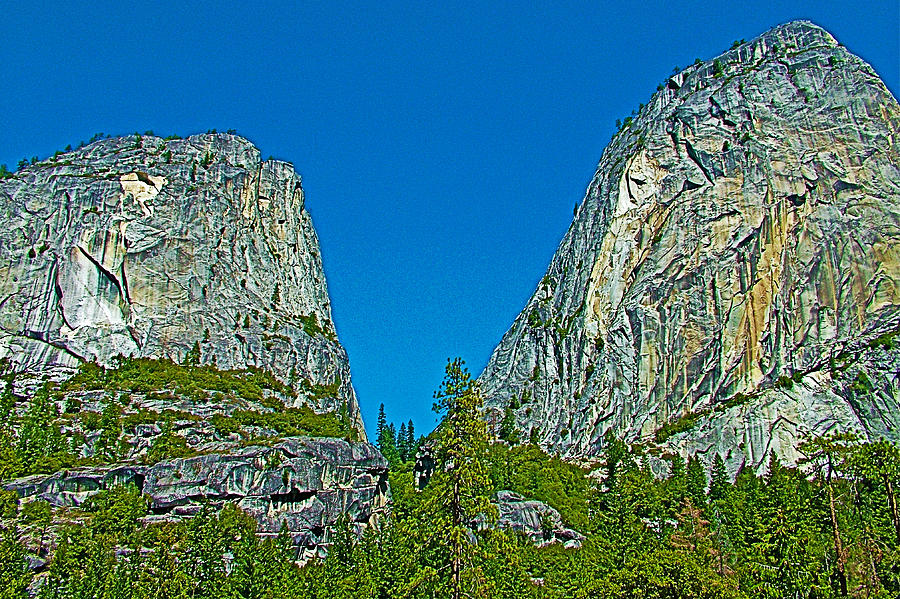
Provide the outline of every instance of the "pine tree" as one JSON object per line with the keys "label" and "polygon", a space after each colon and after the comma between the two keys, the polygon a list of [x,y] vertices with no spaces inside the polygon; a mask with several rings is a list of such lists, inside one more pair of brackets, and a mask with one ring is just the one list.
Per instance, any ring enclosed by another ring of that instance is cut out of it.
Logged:
{"label": "pine tree", "polygon": [[686,477],[685,460],[678,452],[671,456],[671,474],[670,479],[679,486],[684,487],[686,483]]}
{"label": "pine tree", "polygon": [[629,469],[634,467],[634,462],[629,452],[628,445],[623,441],[615,436],[610,429],[604,434],[604,446],[603,459],[606,471],[605,480],[607,485],[612,485],[616,475],[620,470]]}
{"label": "pine tree", "polygon": [[686,492],[695,506],[701,507],[706,505],[706,492],[707,482],[705,469],[697,456],[691,456],[688,460],[687,464],[686,483]]}
{"label": "pine tree", "polygon": [[705,520],[700,509],[694,506],[690,498],[684,500],[682,508],[677,517],[679,524],[676,530],[669,539],[670,544],[677,549],[691,553],[699,553],[700,560],[707,561],[715,554],[710,537],[709,521]]}
{"label": "pine tree", "polygon": [[838,580],[840,585],[841,595],[846,596],[848,591],[847,578],[847,559],[844,547],[844,541],[841,534],[841,527],[838,519],[839,501],[835,490],[834,479],[847,465],[847,459],[850,452],[857,439],[852,433],[838,433],[831,435],[816,438],[802,443],[798,449],[805,457],[798,462],[802,465],[810,465],[814,476],[827,489],[829,515],[835,551]]}
{"label": "pine tree", "polygon": [[504,416],[500,424],[498,435],[501,440],[505,441],[511,445],[516,445],[520,439],[515,424],[515,416],[513,411],[508,405],[504,411]]}
{"label": "pine tree", "polygon": [[324,592],[322,596],[337,599],[357,599],[375,597],[374,583],[371,577],[369,564],[346,515],[342,515],[332,528],[330,545],[327,556],[322,565],[321,587]]}
{"label": "pine tree", "polygon": [[402,462],[407,462],[409,457],[408,440],[406,425],[405,423],[401,423],[397,438],[397,447],[401,463]]}
{"label": "pine tree", "polygon": [[407,424],[407,440],[408,458],[410,461],[414,461],[418,450],[418,443],[415,436],[413,421],[410,419]]}
{"label": "pine tree", "polygon": [[94,449],[95,455],[105,460],[112,462],[117,458],[118,442],[123,431],[121,421],[122,408],[116,401],[111,401],[103,409],[100,421],[100,435],[95,443]]}
{"label": "pine tree", "polygon": [[900,447],[884,439],[864,444],[852,452],[850,459],[851,471],[859,478],[869,482],[872,486],[880,486],[884,492],[887,508],[894,531],[896,544],[900,547],[900,515],[898,509],[896,493],[900,482]]}
{"label": "pine tree", "polygon": [[56,421],[59,415],[57,405],[50,399],[48,387],[44,386],[37,391],[31,401],[27,411],[22,420],[22,424],[19,434],[17,451],[22,464],[27,468],[35,472],[52,471],[59,468],[66,457],[68,447]]}
{"label": "pine tree", "polygon": [[191,349],[187,351],[184,357],[183,362],[183,366],[197,366],[200,364],[201,352],[200,346],[198,341],[195,342]]}
{"label": "pine tree", "polygon": [[388,461],[391,467],[395,467],[400,464],[401,460],[400,452],[398,451],[397,442],[396,430],[393,424],[387,424],[383,404],[381,404],[378,418],[376,443],[381,453]]}
{"label": "pine tree", "polygon": [[709,495],[710,501],[722,500],[726,499],[731,486],[727,473],[723,458],[717,452],[712,463],[710,482]]}
{"label": "pine tree", "polygon": [[488,444],[487,426],[480,416],[483,402],[477,382],[472,379],[462,359],[448,360],[444,381],[435,393],[434,411],[444,417],[435,434],[435,452],[438,466],[430,484],[432,488],[432,516],[434,529],[439,532],[441,544],[449,550],[450,567],[449,594],[453,599],[478,594],[472,590],[481,589],[484,582],[479,570],[471,567],[476,555],[476,545],[472,540],[472,524],[481,517],[489,522],[496,518],[496,509],[490,502],[491,485],[486,464]]}
{"label": "pine tree", "polygon": [[383,403],[381,403],[379,409],[377,421],[376,441],[380,440],[382,434],[386,426],[386,417]]}
{"label": "pine tree", "polygon": [[26,590],[31,581],[33,576],[28,566],[25,548],[19,542],[17,538],[17,530],[13,528],[0,531],[0,597],[6,598],[23,597],[29,596]]}
{"label": "pine tree", "polygon": [[662,500],[664,504],[666,513],[669,519],[676,515],[681,508],[686,497],[686,480],[685,463],[683,458],[680,454],[676,453],[670,456],[670,476],[662,484]]}
{"label": "pine tree", "polygon": [[711,470],[709,494],[709,507],[710,519],[713,523],[712,539],[716,547],[715,555],[717,564],[716,568],[719,575],[725,575],[728,570],[726,553],[728,546],[728,534],[731,524],[728,513],[728,504],[732,494],[732,488],[724,461],[720,454],[716,453]]}
{"label": "pine tree", "polygon": [[162,423],[161,432],[151,443],[147,454],[145,458],[146,463],[150,464],[154,464],[162,460],[173,458],[183,457],[190,455],[191,451],[185,438],[175,433],[173,427],[173,417],[169,417]]}

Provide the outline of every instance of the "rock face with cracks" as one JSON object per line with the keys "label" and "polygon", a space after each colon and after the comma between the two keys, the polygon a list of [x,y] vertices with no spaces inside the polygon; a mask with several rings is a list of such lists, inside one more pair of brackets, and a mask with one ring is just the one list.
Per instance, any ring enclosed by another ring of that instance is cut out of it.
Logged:
{"label": "rock face with cracks", "polygon": [[[147,521],[187,518],[207,504],[216,507],[231,501],[255,518],[261,535],[275,535],[286,526],[304,559],[328,545],[330,528],[343,513],[360,528],[375,521],[387,502],[387,462],[366,439],[345,351],[336,338],[316,234],[305,206],[300,178],[288,162],[263,160],[250,142],[232,134],[208,134],[179,139],[138,136],[106,139],[26,167],[0,182],[0,356],[1,392],[10,391],[20,421],[46,379],[63,380],[87,361],[113,369],[82,368],[82,373],[114,372],[130,363],[132,380],[125,387],[55,390],[52,396],[62,433],[76,460],[93,465],[3,482],[26,502],[41,499],[56,507],[77,506],[100,489],[132,482],[150,498],[152,512]],[[173,381],[151,389],[146,382],[190,366],[214,386],[197,390]],[[158,461],[147,454],[168,435],[183,444],[181,456]],[[346,428],[318,432],[350,439],[293,436],[304,423],[313,431],[323,423]],[[265,383],[259,395],[248,391],[254,378],[266,379],[255,368],[267,370],[290,388]],[[114,423],[105,433],[97,429],[97,417]],[[137,364],[117,357],[155,358]],[[219,388],[224,380],[235,381],[235,389]]]}
{"label": "rock face with cracks", "polygon": [[543,502],[532,500],[527,500],[520,495],[510,491],[502,490],[497,493],[496,502],[498,507],[499,517],[497,525],[501,529],[514,531],[526,535],[536,546],[544,546],[556,543],[560,543],[569,548],[576,548],[580,547],[585,538],[581,533],[565,527],[558,511]]}
{"label": "rock face with cracks", "polygon": [[350,522],[359,526],[373,524],[384,511],[387,500],[387,462],[373,446],[367,443],[353,443],[338,439],[298,437],[284,440],[270,447],[257,446],[164,461],[151,466],[125,465],[60,472],[49,476],[40,475],[8,482],[2,487],[16,491],[25,501],[44,500],[54,507],[78,506],[97,491],[119,484],[134,484],[149,497],[151,513],[144,521],[176,520],[194,515],[205,505],[217,507],[231,501],[258,521],[258,534],[275,537],[283,528],[293,537],[301,559],[317,553],[329,541],[328,532],[341,515],[346,515]]}
{"label": "rock face with cracks", "polygon": [[812,23],[794,22],[774,29],[707,62],[699,62],[671,77],[609,143],[572,223],[537,290],[496,349],[480,378],[488,408],[511,413],[522,436],[572,458],[599,454],[607,431],[632,442],[657,443],[665,450],[723,456],[732,472],[742,464],[763,469],[772,453],[794,462],[800,438],[840,430],[900,440],[897,345],[893,340],[900,321],[900,106],[872,69]]}
{"label": "rock face with cracks", "polygon": [[[365,438],[345,351],[336,338],[316,234],[305,206],[300,178],[289,163],[275,160],[261,161],[259,150],[242,137],[228,134],[207,134],[169,141],[149,135],[106,139],[19,170],[13,177],[0,180],[0,358],[9,358],[16,369],[60,377],[87,359],[108,366],[116,355],[180,359],[198,343],[201,363],[214,363],[220,368],[260,367],[271,371],[300,391],[297,401],[322,412],[345,409]],[[336,391],[325,394],[314,391],[336,385]]]}

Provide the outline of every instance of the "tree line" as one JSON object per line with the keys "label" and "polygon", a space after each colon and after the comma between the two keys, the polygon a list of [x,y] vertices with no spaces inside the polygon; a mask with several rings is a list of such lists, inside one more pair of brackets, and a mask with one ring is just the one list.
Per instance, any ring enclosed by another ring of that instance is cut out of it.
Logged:
{"label": "tree line", "polygon": [[[389,514],[359,535],[355,523],[340,521],[329,534],[327,557],[296,565],[296,550],[286,532],[275,538],[258,538],[254,521],[232,505],[217,511],[209,508],[185,521],[142,525],[139,519],[148,512],[146,499],[134,488],[122,487],[98,493],[80,510],[66,512],[73,525],[62,529],[57,546],[41,556],[49,561],[36,592],[43,598],[119,597],[376,598],[480,597],[491,598],[768,598],[896,597],[900,591],[900,526],[896,495],[900,477],[900,450],[889,441],[865,441],[841,434],[807,440],[799,449],[805,457],[797,466],[785,466],[773,457],[763,475],[746,466],[730,477],[719,455],[708,468],[697,457],[668,456],[668,476],[653,475],[649,452],[608,435],[600,466],[590,473],[552,457],[530,443],[515,445],[492,441],[483,418],[481,394],[461,360],[452,360],[434,401],[442,422],[428,438],[436,463],[435,473],[422,490],[414,483],[407,425],[405,440],[379,417],[379,444],[387,450],[392,439],[397,451],[389,474],[392,498]],[[494,493],[502,487],[547,502],[587,537],[581,548],[540,547],[513,532],[498,529]],[[33,580],[20,537],[38,535],[50,518],[49,510],[6,500],[0,559],[0,597],[19,597]]]}

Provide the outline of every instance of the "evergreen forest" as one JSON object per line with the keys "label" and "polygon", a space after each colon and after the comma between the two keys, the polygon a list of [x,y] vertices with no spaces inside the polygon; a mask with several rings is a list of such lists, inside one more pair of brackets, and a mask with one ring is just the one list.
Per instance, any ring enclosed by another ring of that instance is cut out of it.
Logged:
{"label": "evergreen forest", "polygon": [[[12,490],[0,493],[0,597],[81,598],[462,598],[767,598],[896,597],[900,591],[900,530],[896,494],[900,479],[900,449],[886,441],[866,442],[846,434],[810,439],[800,448],[805,457],[796,468],[772,460],[762,476],[745,467],[732,478],[717,455],[708,470],[700,459],[666,455],[668,475],[653,474],[647,449],[609,437],[601,460],[585,469],[551,456],[533,444],[497,439],[484,420],[481,393],[460,359],[450,361],[433,405],[442,422],[429,436],[416,438],[412,423],[389,424],[382,409],[377,444],[390,463],[391,504],[375,525],[365,527],[342,518],[332,531],[326,557],[299,562],[290,535],[257,536],[255,520],[230,503],[219,509],[208,506],[192,517],[172,522],[142,523],[150,508],[147,497],[131,484],[98,491],[78,508],[53,508],[44,501],[21,502]],[[7,402],[0,472],[4,478],[71,464],[57,419],[47,417],[47,399],[59,389],[44,388],[17,428]],[[557,509],[564,524],[586,536],[580,546],[545,543],[497,526],[496,492],[509,490]],[[71,380],[67,385],[127,387],[124,373],[92,372]],[[304,430],[286,428],[287,434],[315,434],[314,425],[340,436],[340,418],[315,422],[307,417]],[[251,394],[272,383],[260,373],[230,376]],[[423,481],[414,462],[426,449],[434,459],[433,473]],[[170,440],[153,460],[179,454],[185,447]],[[37,556],[25,549],[24,539],[39,545]],[[46,562],[37,575],[32,567],[36,557]],[[178,372],[175,364],[155,371]],[[50,525],[59,526],[50,543]]]}

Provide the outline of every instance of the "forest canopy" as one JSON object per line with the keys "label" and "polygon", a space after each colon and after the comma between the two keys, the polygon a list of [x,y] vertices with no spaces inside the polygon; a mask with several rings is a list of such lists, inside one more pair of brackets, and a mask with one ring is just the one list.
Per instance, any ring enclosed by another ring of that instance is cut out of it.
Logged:
{"label": "forest canopy", "polygon": [[[800,448],[806,457],[798,467],[786,467],[773,458],[763,476],[743,467],[732,479],[718,455],[709,468],[696,458],[668,456],[669,476],[654,476],[643,448],[608,437],[602,465],[591,473],[549,455],[533,444],[509,444],[493,438],[481,416],[481,393],[460,360],[453,360],[434,399],[442,423],[430,436],[414,440],[410,425],[402,427],[405,437],[385,418],[379,422],[379,446],[391,459],[392,506],[386,518],[363,531],[345,518],[331,531],[327,556],[300,564],[290,536],[284,531],[276,538],[255,536],[256,522],[231,503],[217,510],[206,506],[195,516],[176,522],[143,523],[150,503],[135,486],[120,486],[99,492],[78,508],[52,508],[43,501],[19,502],[12,491],[0,495],[3,530],[0,546],[0,597],[23,597],[30,584],[39,597],[355,597],[575,597],[758,598],[895,597],[900,590],[900,529],[895,493],[900,480],[900,450],[886,441],[864,442],[845,434],[811,439]],[[579,548],[536,543],[520,534],[497,528],[494,498],[498,490],[510,490],[556,507],[565,522],[587,536]],[[427,442],[436,460],[434,474],[420,490],[412,473],[418,445]],[[49,522],[61,519],[71,521],[60,530],[54,547],[46,544]],[[33,547],[37,539],[38,555],[26,553],[24,540]],[[46,564],[36,576],[32,569],[35,559]]]}

